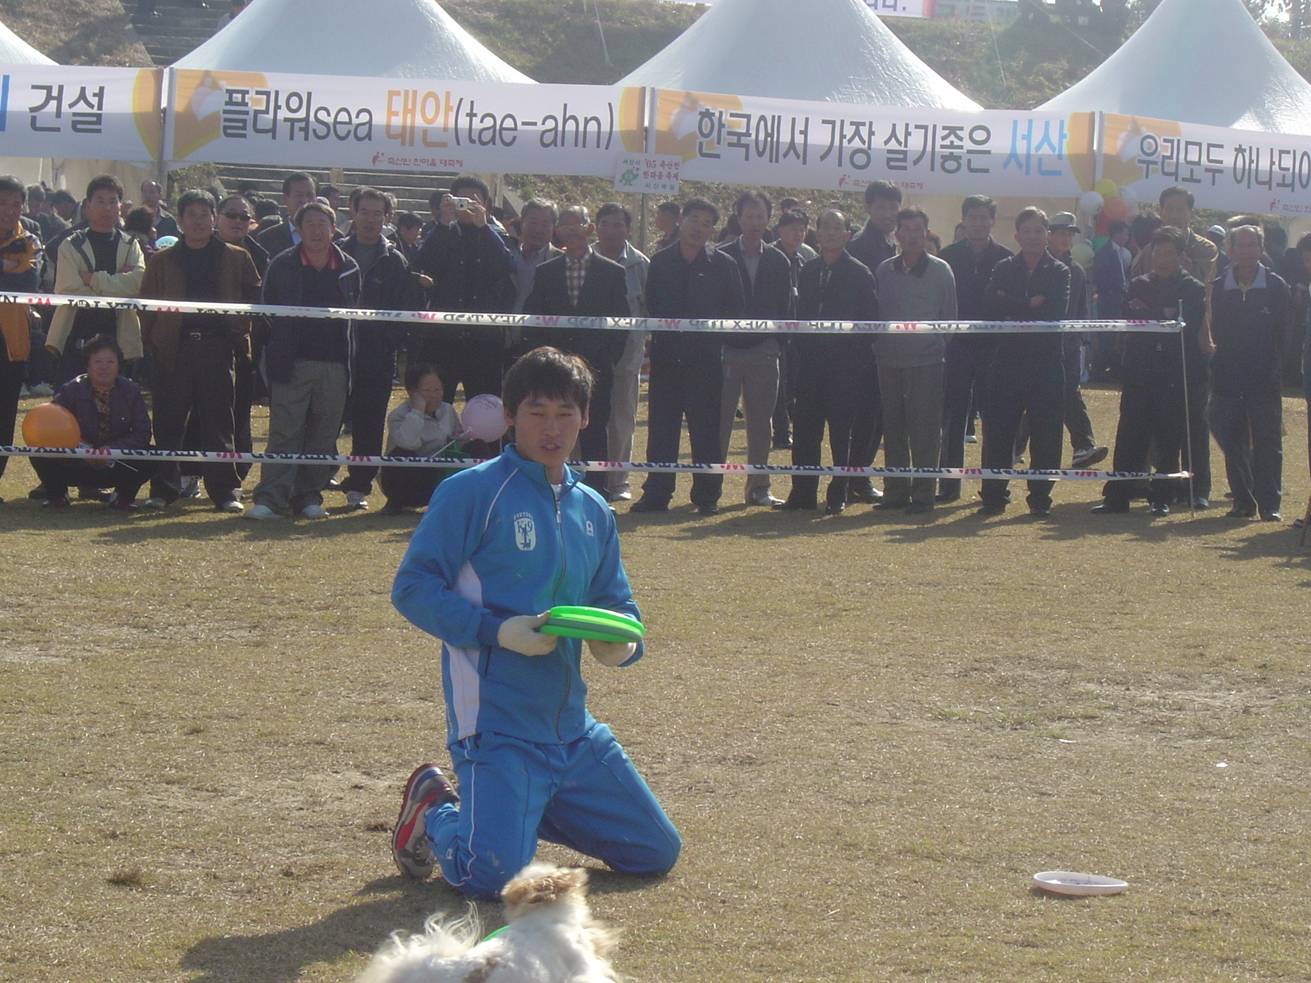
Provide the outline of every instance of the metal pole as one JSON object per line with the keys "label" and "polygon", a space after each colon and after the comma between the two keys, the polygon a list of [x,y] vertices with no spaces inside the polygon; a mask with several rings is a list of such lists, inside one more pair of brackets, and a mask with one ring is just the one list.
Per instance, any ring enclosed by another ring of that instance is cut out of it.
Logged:
{"label": "metal pole", "polygon": [[[651,123],[654,110],[655,88],[646,88],[643,94],[643,146],[646,153],[650,154],[653,150],[651,138],[652,128]],[[647,202],[647,192],[641,192],[640,198],[639,239],[641,251],[649,256],[650,252],[647,241],[648,233]]]}
{"label": "metal pole", "polygon": [[170,98],[170,88],[174,77],[172,69],[165,69],[160,76],[160,142],[158,156],[156,163],[157,180],[160,185],[165,201],[169,201],[168,168],[172,149],[169,144],[171,111]]}
{"label": "metal pole", "polygon": [[[593,11],[602,49],[604,61],[607,66],[613,66],[609,55],[598,7],[596,0],[593,0]],[[584,3],[584,11],[585,13],[586,3]]]}
{"label": "metal pole", "polygon": [[1190,514],[1196,515],[1196,500],[1194,490],[1194,474],[1192,453],[1191,421],[1190,416],[1191,410],[1187,372],[1186,337],[1182,320],[1183,308],[1183,297],[1178,300],[1177,319],[1180,326],[1179,337],[1180,341],[1182,386],[1184,407],[1185,454],[1186,468],[1188,472],[1188,483]]}
{"label": "metal pole", "polygon": [[647,245],[647,237],[648,233],[647,222],[647,194],[644,192],[640,194],[640,209],[639,240],[641,244],[641,251],[646,254],[650,255]]}

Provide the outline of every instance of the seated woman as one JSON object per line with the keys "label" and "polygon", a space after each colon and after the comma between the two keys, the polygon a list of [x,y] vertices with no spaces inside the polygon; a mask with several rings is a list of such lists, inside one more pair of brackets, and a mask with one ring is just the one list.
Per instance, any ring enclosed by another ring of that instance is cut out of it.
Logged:
{"label": "seated woman", "polygon": [[[123,355],[116,341],[108,335],[96,335],[83,347],[88,371],[63,384],[52,401],[70,411],[77,418],[83,447],[125,449],[146,449],[150,444],[151,428],[147,408],[138,385],[119,374]],[[69,505],[67,493],[70,486],[114,489],[115,495],[110,500],[111,507],[124,510],[135,509],[134,500],[141,485],[150,479],[157,467],[156,462],[32,457],[31,461],[46,493],[45,506],[59,508]]]}
{"label": "seated woman", "polygon": [[[452,405],[443,401],[443,387],[436,368],[432,364],[418,363],[406,368],[405,385],[409,398],[391,410],[387,418],[386,455],[421,458],[434,456],[448,447],[460,433],[460,423]],[[405,508],[420,508],[426,506],[435,488],[450,471],[445,469],[396,466],[381,468],[381,487],[387,499],[384,511],[393,515]]]}

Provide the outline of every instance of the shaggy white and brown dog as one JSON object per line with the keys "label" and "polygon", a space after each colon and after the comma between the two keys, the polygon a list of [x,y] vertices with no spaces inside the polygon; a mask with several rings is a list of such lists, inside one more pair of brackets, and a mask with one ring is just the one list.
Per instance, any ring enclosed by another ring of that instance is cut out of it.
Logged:
{"label": "shaggy white and brown dog", "polygon": [[395,933],[359,979],[359,983],[616,983],[618,978],[606,957],[615,942],[612,933],[591,917],[586,898],[587,872],[582,869],[566,869],[541,862],[526,867],[501,891],[508,924],[501,932],[479,943],[483,929],[472,905],[465,917],[456,920],[428,919],[422,934],[407,936]]}

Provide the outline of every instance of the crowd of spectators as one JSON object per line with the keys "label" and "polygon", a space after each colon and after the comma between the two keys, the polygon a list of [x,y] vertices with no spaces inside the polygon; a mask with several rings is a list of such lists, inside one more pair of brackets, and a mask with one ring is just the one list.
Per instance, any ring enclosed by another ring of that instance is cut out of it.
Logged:
{"label": "crowd of spectators", "polygon": [[[482,179],[463,174],[432,195],[426,221],[374,188],[356,187],[347,198],[301,171],[285,176],[280,203],[248,193],[183,190],[171,211],[157,182],[144,182],[135,206],[112,175],[93,178],[81,199],[0,177],[0,285],[7,291],[365,309],[691,318],[1054,321],[1100,318],[1180,320],[1183,335],[1055,333],[806,335],[596,331],[101,310],[0,305],[0,430],[11,440],[20,395],[49,396],[75,413],[87,446],[252,451],[251,406],[268,402],[268,451],[332,455],[345,428],[355,455],[495,452],[495,447],[458,445],[457,395],[499,394],[504,371],[521,353],[545,344],[583,357],[595,372],[597,391],[574,456],[590,460],[631,461],[643,366],[648,366],[646,461],[676,462],[685,426],[694,463],[723,463],[737,417],[744,419],[748,463],[763,464],[786,449],[795,465],[819,465],[825,432],[834,466],[870,466],[881,447],[888,467],[958,467],[980,415],[984,467],[1059,469],[1068,431],[1072,468],[1090,468],[1111,452],[1095,439],[1080,385],[1114,377],[1122,391],[1113,462],[1116,471],[1193,472],[1193,479],[1108,483],[1098,513],[1122,512],[1143,497],[1158,516],[1176,505],[1211,506],[1210,435],[1222,447],[1234,518],[1280,519],[1282,462],[1281,384],[1304,331],[1311,236],[1286,252],[1257,218],[1239,216],[1225,226],[1194,230],[1192,195],[1179,187],[1162,192],[1158,211],[1110,227],[1105,245],[1076,259],[1077,217],[1025,208],[1004,236],[996,230],[997,204],[983,194],[965,197],[952,242],[945,246],[895,184],[875,180],[864,192],[864,217],[745,190],[727,217],[702,197],[659,204],[651,257],[633,243],[633,215],[617,202],[596,209],[533,198],[514,215],[498,209]],[[35,460],[39,497],[52,509],[67,505],[69,489],[127,510],[148,481],[144,507],[161,510],[203,491],[216,509],[256,519],[325,517],[325,494],[339,494],[349,509],[368,510],[379,468],[266,462],[244,503],[249,466],[209,461],[198,468]],[[856,502],[917,515],[961,498],[960,480],[889,478],[881,490],[865,477],[838,475],[826,483],[823,510],[835,516]],[[636,495],[627,473],[592,472],[586,480],[612,502],[631,499],[633,513],[664,512],[674,503],[676,475],[649,472]],[[745,504],[800,511],[820,508],[818,476],[795,475],[782,499],[766,475],[751,475],[745,485]],[[423,506],[443,472],[425,468],[385,468],[380,483],[389,511]],[[700,471],[691,477],[691,503],[702,516],[719,512],[723,476]],[[986,480],[979,491],[984,514],[999,514],[1011,504],[1006,480]],[[1025,505],[1038,518],[1051,513],[1053,482],[1031,480]]]}

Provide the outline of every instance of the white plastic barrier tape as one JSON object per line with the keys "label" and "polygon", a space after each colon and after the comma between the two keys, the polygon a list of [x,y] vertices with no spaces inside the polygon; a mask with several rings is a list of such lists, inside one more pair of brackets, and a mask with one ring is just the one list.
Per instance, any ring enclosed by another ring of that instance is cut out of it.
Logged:
{"label": "white plastic barrier tape", "polygon": [[[882,477],[1081,481],[1141,481],[1153,479],[1188,479],[1187,471],[1167,474],[1066,469],[1037,470],[973,468],[907,468],[774,465],[594,461],[571,461],[568,466],[578,471],[617,472],[641,472],[742,475],[803,475],[849,477]],[[245,463],[258,463],[463,469],[483,463],[485,459],[461,458],[424,458],[301,453],[174,451],[157,449],[133,450],[80,447],[67,449],[0,445],[0,457],[70,457],[98,460]]]}
{"label": "white plastic barrier tape", "polygon": [[1137,332],[1179,334],[1182,325],[1176,321],[1076,320],[1052,322],[975,321],[886,321],[711,319],[689,319],[638,317],[594,317],[428,311],[378,310],[104,297],[79,295],[0,293],[0,303],[93,310],[215,315],[246,315],[505,328],[537,327],[541,328],[640,331],[677,331],[693,333],[822,334],[919,334],[1114,333]]}

